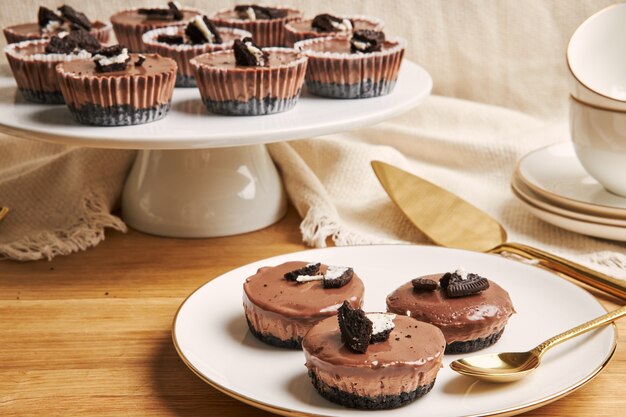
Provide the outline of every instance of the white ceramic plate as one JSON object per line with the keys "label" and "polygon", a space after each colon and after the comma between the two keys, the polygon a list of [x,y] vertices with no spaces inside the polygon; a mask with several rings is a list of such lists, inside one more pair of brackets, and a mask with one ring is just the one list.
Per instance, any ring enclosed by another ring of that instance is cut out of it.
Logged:
{"label": "white ceramic plate", "polygon": [[536,150],[526,155],[519,161],[516,174],[523,183],[548,200],[576,211],[586,212],[597,215],[608,215],[626,219],[626,198],[618,196],[609,192],[587,173],[577,159],[572,142],[563,142]]}
{"label": "white ceramic plate", "polygon": [[373,245],[316,249],[278,256],[243,266],[218,277],[196,290],[181,305],[173,324],[173,341],[182,359],[200,378],[231,396],[260,408],[284,415],[359,416],[387,415],[402,416],[463,416],[515,414],[532,409],[566,395],[590,380],[609,362],[616,345],[615,327],[609,326],[579,337],[556,347],[547,353],[540,368],[524,380],[506,385],[496,385],[473,380],[450,371],[448,364],[461,355],[447,355],[432,392],[410,405],[396,410],[371,412],[344,408],[327,401],[317,394],[309,381],[302,352],[275,348],[261,343],[249,333],[242,308],[242,285],[246,277],[254,274],[259,267],[276,265],[291,260],[320,261],[325,263],[352,266],[363,280],[366,288],[365,310],[385,310],[385,296],[398,286],[419,275],[452,270],[460,266],[490,278],[509,291],[517,313],[510,320],[500,341],[483,352],[512,351],[530,349],[552,336],[605,313],[603,307],[588,293],[565,280],[538,268],[492,255],[435,247],[400,245]]}
{"label": "white ceramic plate", "polygon": [[20,97],[12,77],[0,77],[0,130],[10,134],[81,146],[127,149],[179,149],[225,147],[256,144],[324,135],[374,124],[412,108],[428,96],[432,87],[432,79],[424,69],[415,63],[405,60],[402,65],[395,88],[390,95],[375,98],[348,100],[321,98],[304,93],[295,107],[290,111],[272,115],[249,117],[237,117],[212,114],[205,109],[197,88],[175,88],[170,113],[160,121],[136,126],[112,127],[85,126],[75,122],[65,105],[39,105],[26,102]]}
{"label": "white ceramic plate", "polygon": [[554,204],[548,200],[543,199],[541,195],[535,193],[515,176],[511,183],[513,194],[523,201],[531,204],[545,211],[558,215],[567,217],[585,222],[602,224],[624,228],[626,228],[626,219],[617,219],[610,217],[597,216],[587,213],[570,210]]}
{"label": "white ceramic plate", "polygon": [[520,202],[535,216],[540,219],[555,226],[577,233],[600,238],[626,242],[626,228],[622,227],[605,224],[586,221],[553,213],[545,210],[533,204],[529,201],[519,198]]}

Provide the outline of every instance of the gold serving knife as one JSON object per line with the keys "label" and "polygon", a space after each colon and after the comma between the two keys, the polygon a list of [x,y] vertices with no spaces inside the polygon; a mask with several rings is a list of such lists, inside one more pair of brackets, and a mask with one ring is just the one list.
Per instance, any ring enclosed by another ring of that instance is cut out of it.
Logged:
{"label": "gold serving knife", "polygon": [[434,184],[401,169],[380,161],[372,161],[372,167],[383,187],[392,200],[408,218],[411,222],[436,244],[441,246],[483,252],[496,253],[507,252],[537,261],[541,266],[626,300],[626,282],[541,250],[522,244],[506,242],[507,234],[503,227],[493,218],[468,202]]}

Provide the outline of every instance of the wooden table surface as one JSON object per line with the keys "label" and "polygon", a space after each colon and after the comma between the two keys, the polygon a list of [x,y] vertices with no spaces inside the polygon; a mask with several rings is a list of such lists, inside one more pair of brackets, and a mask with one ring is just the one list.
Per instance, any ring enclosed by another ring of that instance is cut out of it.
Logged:
{"label": "wooden table surface", "polygon": [[[263,258],[304,249],[298,229],[299,218],[291,208],[288,215],[280,222],[264,230],[233,237],[191,240],[159,238],[132,231],[126,234],[107,232],[107,239],[95,248],[48,262],[0,262],[0,416],[265,416],[270,414],[238,402],[202,382],[178,358],[171,341],[170,330],[173,317],[179,305],[189,293],[210,279],[234,268]],[[526,414],[530,416],[617,416],[626,414],[626,347],[625,343],[626,321],[619,323],[620,342],[613,360],[597,378],[567,397]],[[606,308],[612,309],[619,305],[611,298],[599,296]]]}

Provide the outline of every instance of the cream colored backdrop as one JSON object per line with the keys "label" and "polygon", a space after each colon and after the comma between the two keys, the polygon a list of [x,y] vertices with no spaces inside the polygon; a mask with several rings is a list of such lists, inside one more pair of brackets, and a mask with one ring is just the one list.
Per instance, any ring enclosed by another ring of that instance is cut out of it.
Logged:
{"label": "cream colored backdrop", "polygon": [[[387,31],[410,39],[408,57],[425,67],[434,79],[434,94],[457,97],[511,108],[544,118],[557,119],[565,116],[567,91],[565,76],[564,50],[571,33],[588,15],[616,1],[602,0],[350,0],[281,0],[274,3],[296,6],[310,16],[322,12],[353,14],[371,14],[382,18],[386,23]],[[35,20],[37,7],[41,4],[53,7],[62,4],[62,0],[0,0],[0,26]],[[80,1],[68,0],[67,3],[86,13],[91,18],[105,19],[118,9],[133,6],[164,4],[165,0],[136,0]],[[182,4],[198,7],[210,13],[220,8],[252,1],[204,0],[183,0]]]}

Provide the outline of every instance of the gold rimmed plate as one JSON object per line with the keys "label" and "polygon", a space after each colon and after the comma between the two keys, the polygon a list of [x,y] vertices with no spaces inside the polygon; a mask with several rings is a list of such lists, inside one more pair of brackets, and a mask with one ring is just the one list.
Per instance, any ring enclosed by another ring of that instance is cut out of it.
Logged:
{"label": "gold rimmed plate", "polygon": [[514,175],[522,182],[536,193],[554,205],[562,206],[567,209],[597,216],[603,216],[626,219],[626,198],[618,196],[607,191],[585,171],[576,156],[574,148],[571,142],[563,142],[544,147],[531,152],[520,159]]}
{"label": "gold rimmed plate", "polygon": [[511,187],[514,195],[525,202],[535,205],[539,208],[557,215],[568,217],[580,221],[607,225],[624,228],[626,229],[626,219],[622,219],[606,216],[600,216],[594,215],[584,212],[575,211],[553,204],[534,192],[516,177],[511,180]]}
{"label": "gold rimmed plate", "polygon": [[[373,245],[316,249],[283,255],[248,264],[217,277],[196,290],[183,302],[175,317],[172,331],[173,341],[180,356],[190,369],[206,382],[229,395],[248,404],[283,415],[294,416],[308,415],[319,416],[353,415],[371,417],[372,412],[346,409],[321,398],[309,382],[302,352],[270,347],[258,341],[248,331],[242,305],[242,286],[245,278],[255,273],[258,267],[276,265],[291,260],[315,261],[353,267],[366,284],[365,310],[380,311],[385,310],[385,296],[398,286],[419,275],[452,270],[461,267],[488,277],[509,291],[517,312],[510,320],[500,342],[483,352],[512,351],[530,348],[555,334],[605,313],[605,309],[586,291],[546,271],[493,255],[437,247],[406,245]],[[406,416],[425,415],[434,417],[454,415],[463,416],[514,415],[546,404],[572,392],[596,376],[612,357],[616,344],[615,326],[609,326],[553,349],[545,357],[541,368],[526,379],[510,385],[493,385],[461,376],[449,369],[448,364],[462,355],[447,355],[433,390],[426,396],[400,409],[376,412],[382,415]]]}

